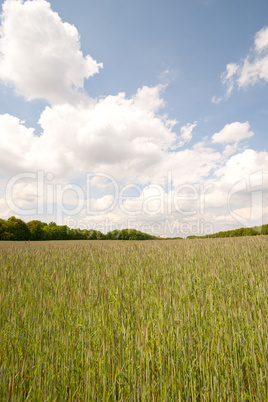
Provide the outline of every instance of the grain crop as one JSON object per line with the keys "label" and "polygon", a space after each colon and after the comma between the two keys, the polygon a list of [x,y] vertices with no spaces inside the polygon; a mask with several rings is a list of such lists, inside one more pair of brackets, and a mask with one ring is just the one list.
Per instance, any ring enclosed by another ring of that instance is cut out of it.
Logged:
{"label": "grain crop", "polygon": [[37,401],[114,401],[185,401],[227,400],[240,401],[268,400],[268,236],[241,238],[127,242],[117,241],[0,242],[0,401],[32,400]]}

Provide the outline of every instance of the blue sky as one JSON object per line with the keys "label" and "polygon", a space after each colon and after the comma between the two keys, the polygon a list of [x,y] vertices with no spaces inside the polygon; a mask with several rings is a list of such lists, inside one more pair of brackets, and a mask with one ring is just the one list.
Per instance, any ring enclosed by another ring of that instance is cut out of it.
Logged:
{"label": "blue sky", "polygon": [[159,77],[166,70],[170,71],[170,84],[165,93],[166,109],[170,116],[185,124],[189,121],[210,121],[212,125],[204,125],[203,134],[210,128],[220,130],[223,124],[242,118],[258,120],[263,118],[262,113],[267,114],[259,109],[266,103],[268,91],[266,86],[260,84],[257,89],[249,88],[246,98],[244,91],[218,107],[211,103],[211,98],[222,94],[223,90],[219,76],[225,69],[227,62],[237,62],[246,56],[253,45],[255,33],[267,25],[268,5],[267,1],[222,1],[218,0],[204,1],[193,0],[185,1],[107,1],[90,2],[78,1],[74,10],[73,4],[68,2],[62,7],[62,1],[51,1],[52,6],[63,18],[76,26],[81,36],[81,44],[84,54],[91,54],[95,59],[104,62],[104,70],[92,80],[86,82],[85,87],[92,96],[115,94],[124,90],[129,97],[144,85],[153,86],[159,83]]}
{"label": "blue sky", "polygon": [[[106,232],[107,224],[121,227],[134,226],[159,235],[182,235],[197,234],[268,222],[267,197],[268,184],[267,179],[268,61],[268,2],[263,0],[236,0],[140,1],[132,2],[120,0],[76,1],[20,1],[8,0],[2,3],[2,34],[0,46],[0,114],[1,184],[0,214],[5,218],[13,214],[27,220],[37,217],[44,221],[57,220],[74,226],[93,227],[97,225]],[[12,187],[7,185],[14,176],[24,173],[35,175],[39,171],[53,174],[53,198],[40,196],[37,180],[21,176]],[[112,176],[120,190],[127,185],[124,200],[115,194],[114,188],[104,174]],[[96,175],[89,201],[87,174]],[[230,207],[230,192],[237,183],[245,187],[233,195]],[[99,213],[93,214],[85,205],[91,201]],[[119,197],[111,211],[103,207]],[[64,201],[56,194],[61,184]],[[172,186],[168,189],[168,174],[173,176]],[[210,188],[201,200],[201,188]],[[258,186],[252,186],[253,177],[257,177]],[[11,197],[7,192],[12,190],[12,204],[8,201]],[[88,54],[92,64],[85,61]],[[81,200],[81,209],[75,207]],[[169,199],[174,205],[169,208]]]}

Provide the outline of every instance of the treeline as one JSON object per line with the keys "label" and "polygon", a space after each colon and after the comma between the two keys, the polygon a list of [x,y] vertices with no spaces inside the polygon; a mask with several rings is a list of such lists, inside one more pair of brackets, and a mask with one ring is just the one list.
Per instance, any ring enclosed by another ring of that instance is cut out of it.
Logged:
{"label": "treeline", "polygon": [[[0,219],[0,240],[28,241],[55,240],[159,240],[159,238],[142,232],[135,229],[127,229],[110,231],[106,234],[95,230],[89,230],[71,229],[66,225],[62,225],[58,226],[54,221],[48,224],[37,220],[33,220],[27,223],[20,219],[18,219],[13,216],[7,220]],[[238,237],[245,236],[268,235],[268,224],[260,226],[257,226],[249,228],[241,228],[233,230],[225,231],[203,236],[188,236],[187,239],[206,238],[215,238]],[[172,238],[165,238],[164,240],[169,240]],[[177,239],[182,239],[178,237]]]}
{"label": "treeline", "polygon": [[204,238],[217,238],[236,237],[249,236],[264,235],[268,235],[268,224],[264,225],[251,227],[249,228],[242,228],[226,231],[221,231],[217,233],[203,236],[188,236],[187,239]]}
{"label": "treeline", "polygon": [[48,224],[37,220],[33,220],[27,223],[14,217],[12,217],[7,220],[0,219],[0,240],[26,241],[31,240],[31,241],[54,240],[153,240],[157,237],[132,229],[115,230],[105,234],[95,230],[89,230],[71,229],[66,225],[58,226],[56,223],[52,222]]}

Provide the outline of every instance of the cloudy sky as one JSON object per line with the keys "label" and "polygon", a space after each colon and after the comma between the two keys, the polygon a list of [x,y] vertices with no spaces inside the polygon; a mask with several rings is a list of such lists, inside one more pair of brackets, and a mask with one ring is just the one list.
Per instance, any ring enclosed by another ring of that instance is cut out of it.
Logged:
{"label": "cloudy sky", "polygon": [[268,0],[138,0],[134,2],[123,0],[61,1],[34,0],[30,1],[7,0],[1,3],[0,77],[0,217],[5,219],[14,215],[28,221],[34,219],[107,232],[112,229],[131,227],[157,235],[188,236],[268,223],[268,146],[267,133],[268,109]]}

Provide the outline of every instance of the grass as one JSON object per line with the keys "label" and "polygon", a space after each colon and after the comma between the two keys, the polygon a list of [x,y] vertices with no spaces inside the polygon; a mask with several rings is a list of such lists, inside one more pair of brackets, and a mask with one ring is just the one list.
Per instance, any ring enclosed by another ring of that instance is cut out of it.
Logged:
{"label": "grass", "polygon": [[33,243],[0,242],[0,401],[30,400],[39,401],[93,400],[151,401],[166,400],[216,400],[251,401],[268,399],[268,271],[268,236],[242,238],[131,242],[109,241],[39,242]]}

